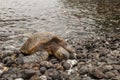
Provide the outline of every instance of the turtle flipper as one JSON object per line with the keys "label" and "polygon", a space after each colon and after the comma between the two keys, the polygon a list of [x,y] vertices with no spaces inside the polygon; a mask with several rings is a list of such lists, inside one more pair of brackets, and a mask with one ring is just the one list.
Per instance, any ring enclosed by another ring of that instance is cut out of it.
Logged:
{"label": "turtle flipper", "polygon": [[47,60],[47,59],[49,55],[47,51],[39,51],[35,53],[35,54],[23,57],[23,62],[26,63],[36,62],[40,62],[46,60]]}

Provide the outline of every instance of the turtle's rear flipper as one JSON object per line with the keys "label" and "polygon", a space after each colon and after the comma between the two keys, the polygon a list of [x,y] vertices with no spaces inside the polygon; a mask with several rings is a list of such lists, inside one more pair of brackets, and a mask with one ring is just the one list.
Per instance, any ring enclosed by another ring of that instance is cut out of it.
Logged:
{"label": "turtle's rear flipper", "polygon": [[48,55],[47,51],[40,51],[36,52],[36,53],[32,55],[26,56],[23,57],[23,62],[26,63],[36,62],[40,62],[46,60],[47,60],[49,53]]}

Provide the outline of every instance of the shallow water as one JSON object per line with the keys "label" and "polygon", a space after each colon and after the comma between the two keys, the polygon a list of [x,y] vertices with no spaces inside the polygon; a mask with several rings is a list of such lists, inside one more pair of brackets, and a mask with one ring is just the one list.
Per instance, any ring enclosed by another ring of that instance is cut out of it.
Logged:
{"label": "shallow water", "polygon": [[73,0],[26,0],[0,0],[0,43],[2,46],[2,48],[6,46],[10,46],[10,45],[14,46],[18,48],[22,45],[23,41],[27,39],[28,36],[35,32],[49,31],[62,36],[67,39],[72,39],[76,40],[80,38],[83,39],[83,38],[94,37],[103,35],[107,33],[119,33],[120,31],[120,0]]}

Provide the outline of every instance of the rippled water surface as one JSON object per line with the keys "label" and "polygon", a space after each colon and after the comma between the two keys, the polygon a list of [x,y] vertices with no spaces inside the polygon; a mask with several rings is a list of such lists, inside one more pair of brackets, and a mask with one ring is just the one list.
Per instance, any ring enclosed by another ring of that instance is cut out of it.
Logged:
{"label": "rippled water surface", "polygon": [[120,32],[120,0],[0,0],[0,44],[2,44],[2,46],[8,46],[12,45],[17,47],[21,46],[21,45],[26,38],[31,34],[35,32],[49,31],[60,35],[68,39],[77,39],[82,38],[99,36],[108,33],[116,33]]}

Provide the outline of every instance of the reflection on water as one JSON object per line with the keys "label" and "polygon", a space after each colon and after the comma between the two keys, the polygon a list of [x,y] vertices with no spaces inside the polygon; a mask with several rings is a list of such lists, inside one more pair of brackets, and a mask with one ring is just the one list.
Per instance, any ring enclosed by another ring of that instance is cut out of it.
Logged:
{"label": "reflection on water", "polygon": [[[29,34],[36,32],[46,31],[50,31],[61,35],[68,39],[72,38],[77,39],[79,38],[94,37],[96,36],[105,34],[109,32],[110,33],[116,33],[120,32],[120,0],[30,0],[0,0],[0,35],[8,39],[12,42],[10,38],[13,37],[18,37],[16,38],[18,39],[14,38],[13,42],[16,46],[16,44],[20,44],[20,42],[22,42],[20,38],[26,37]],[[19,38],[19,42],[17,42],[18,40]]]}
{"label": "reflection on water", "polygon": [[76,17],[80,19],[81,24],[85,23],[85,27],[89,27],[90,30],[91,28],[93,32],[97,33],[97,35],[103,35],[109,32],[110,33],[119,33],[120,31],[120,0],[64,0],[65,7],[70,9],[74,9],[74,12],[72,12],[72,16],[73,15]]}
{"label": "reflection on water", "polygon": [[111,33],[119,33],[120,31],[120,1],[118,0],[116,0],[116,3],[114,0],[110,0],[107,2],[106,2],[103,0],[101,1],[99,1],[97,5],[98,5],[96,9],[97,9],[97,13],[101,20],[97,20],[99,21],[96,20],[96,24],[97,22],[98,26],[96,28],[97,33],[101,34],[102,32],[102,34]]}

